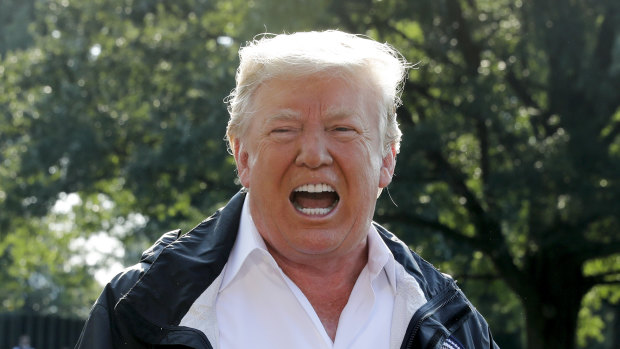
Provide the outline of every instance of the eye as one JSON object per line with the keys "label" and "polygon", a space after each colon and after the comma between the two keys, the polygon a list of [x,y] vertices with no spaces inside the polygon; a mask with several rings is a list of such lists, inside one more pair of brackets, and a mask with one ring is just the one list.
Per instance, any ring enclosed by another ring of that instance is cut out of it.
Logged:
{"label": "eye", "polygon": [[335,126],[330,129],[329,130],[333,137],[338,140],[344,142],[350,141],[356,138],[359,134],[356,128],[352,126],[349,126],[343,125],[341,126]]}
{"label": "eye", "polygon": [[341,126],[337,127],[336,126],[333,130],[337,132],[345,132],[354,131],[354,129],[349,127]]}
{"label": "eye", "polygon": [[285,134],[289,134],[294,133],[299,131],[299,128],[294,126],[280,126],[278,127],[273,127],[275,128],[271,129],[270,134],[274,134],[276,135],[281,134],[279,135]]}
{"label": "eye", "polygon": [[269,137],[278,142],[282,142],[287,141],[294,139],[297,133],[298,129],[293,127],[277,127],[269,131]]}
{"label": "eye", "polygon": [[335,133],[339,135],[354,134],[358,133],[357,132],[356,128],[355,128],[351,126],[335,126],[331,128],[330,131]]}

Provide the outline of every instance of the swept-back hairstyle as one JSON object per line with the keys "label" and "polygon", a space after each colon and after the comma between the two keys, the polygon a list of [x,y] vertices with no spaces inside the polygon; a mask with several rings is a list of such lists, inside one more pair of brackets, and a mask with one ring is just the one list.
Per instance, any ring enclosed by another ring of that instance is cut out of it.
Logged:
{"label": "swept-back hairstyle", "polygon": [[363,36],[332,30],[318,32],[304,32],[277,35],[263,34],[239,50],[240,64],[236,74],[236,87],[227,98],[228,108],[230,115],[226,136],[232,150],[232,141],[243,136],[252,113],[252,98],[257,88],[267,80],[280,77],[293,78],[308,76],[324,72],[336,74],[345,79],[359,81],[360,77],[365,78],[370,84],[378,98],[377,102],[379,111],[384,155],[394,146],[398,153],[402,133],[399,128],[396,118],[396,109],[401,103],[400,96],[404,79],[409,65],[399,52],[387,44],[383,44]]}

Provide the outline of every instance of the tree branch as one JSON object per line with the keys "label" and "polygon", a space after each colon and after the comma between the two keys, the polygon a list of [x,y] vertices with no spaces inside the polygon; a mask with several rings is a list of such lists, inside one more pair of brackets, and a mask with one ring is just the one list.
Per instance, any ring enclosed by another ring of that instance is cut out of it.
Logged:
{"label": "tree branch", "polygon": [[620,254],[620,241],[604,242],[593,242],[584,240],[578,253],[586,260],[605,257],[616,254]]}
{"label": "tree branch", "polygon": [[468,5],[474,13],[479,13],[480,11],[478,9],[474,0],[468,0],[466,1]]}
{"label": "tree branch", "polygon": [[381,214],[381,219],[388,221],[397,221],[432,229],[440,233],[445,237],[459,243],[464,243],[473,248],[482,250],[491,258],[498,271],[513,289],[518,290],[522,290],[525,286],[522,281],[524,278],[523,272],[514,264],[511,253],[507,249],[506,245],[502,243],[503,237],[499,237],[499,241],[492,242],[493,239],[486,239],[478,237],[472,237],[464,235],[463,233],[436,220],[426,218],[407,212],[398,212],[396,213]]}
{"label": "tree branch", "polygon": [[443,51],[434,49],[430,46],[426,45],[421,45],[412,39],[408,36],[401,30],[397,28],[389,22],[385,21],[382,24],[389,29],[400,36],[407,41],[409,46],[411,47],[427,53],[429,57],[431,57],[435,60],[449,65],[455,67],[459,67],[459,65],[452,61]]}
{"label": "tree branch", "polygon": [[469,31],[469,23],[465,20],[460,3],[456,0],[449,0],[447,6],[448,6],[449,16],[452,21],[458,24],[456,31],[456,38],[458,41],[458,45],[465,60],[468,73],[471,76],[476,76],[478,73],[478,67],[480,63],[481,49],[479,45],[472,40],[471,34]]}
{"label": "tree branch", "polygon": [[620,133],[620,123],[616,123],[611,131],[604,137],[602,141],[605,146],[609,147],[611,144]]}
{"label": "tree branch", "polygon": [[619,280],[607,281],[602,281],[595,284],[597,285],[620,285],[620,278]]}
{"label": "tree branch", "polygon": [[543,109],[533,98],[527,90],[527,89],[516,76],[513,70],[511,68],[506,75],[506,80],[513,91],[526,107],[532,108],[538,111],[538,115],[534,115],[530,118],[534,131],[537,132],[538,128],[537,126],[541,126],[545,131],[543,138],[552,134],[557,130],[557,127],[553,127],[548,124],[548,120],[552,113],[551,111]]}
{"label": "tree branch", "polygon": [[403,107],[399,107],[397,111],[397,119],[401,125],[407,125],[411,126],[415,125],[412,114],[407,108]]}
{"label": "tree branch", "polygon": [[480,219],[486,214],[482,206],[476,197],[467,186],[464,179],[465,177],[462,173],[453,167],[438,150],[430,150],[425,153],[430,162],[434,164],[439,175],[443,174],[443,178],[450,186],[455,194],[465,197],[467,201],[466,205],[471,213],[477,218]]}
{"label": "tree branch", "polygon": [[490,172],[489,145],[488,134],[488,130],[484,120],[482,118],[478,118],[475,123],[477,132],[480,150],[481,157],[480,158],[480,165],[482,173],[482,181],[484,185],[485,190],[485,194],[488,194],[486,190],[487,186],[489,182]]}
{"label": "tree branch", "polygon": [[600,27],[598,34],[597,41],[593,56],[592,69],[599,72],[607,72],[612,61],[612,50],[614,46],[615,32],[618,23],[614,23],[617,19],[617,9],[611,4],[605,11],[605,17]]}
{"label": "tree branch", "polygon": [[592,275],[587,277],[593,277],[597,278],[601,277],[604,278],[610,276],[615,276],[620,277],[620,270],[616,270],[612,271],[609,271]]}
{"label": "tree branch", "polygon": [[[588,246],[590,241],[584,238],[583,233],[588,227],[590,224],[605,216],[598,211],[595,213],[587,216],[574,223],[569,223],[563,220],[560,214],[555,214],[553,220],[549,228],[544,230],[539,234],[541,247],[544,246],[562,246],[562,248],[567,249],[567,252],[578,254],[583,257],[580,259],[584,262],[592,257],[583,255],[582,252],[585,251],[584,246]],[[536,225],[536,223],[531,223],[532,225]]]}
{"label": "tree branch", "polygon": [[405,33],[401,30],[396,27],[391,23],[387,21],[382,21],[382,24],[386,27],[390,29],[391,31],[407,41],[409,47],[411,47],[422,51],[426,51],[429,49],[426,47],[421,45],[417,42],[412,39]]}
{"label": "tree branch", "polygon": [[511,69],[507,71],[506,80],[512,88],[514,92],[515,92],[517,96],[526,106],[534,108],[541,110],[541,108],[534,100],[523,85],[522,85],[520,80],[516,76],[513,70]]}
{"label": "tree branch", "polygon": [[[590,288],[596,285],[605,285],[620,284],[620,270],[616,271],[606,272],[585,277],[586,284],[590,286]],[[610,280],[610,277],[615,278]]]}
{"label": "tree branch", "polygon": [[432,96],[429,91],[430,86],[427,86],[407,80],[405,83],[404,88],[407,94],[415,92],[425,97],[430,100],[438,102],[442,106],[448,107],[456,109],[456,107],[449,101],[436,97]]}
{"label": "tree branch", "polygon": [[464,177],[458,170],[454,169],[438,151],[427,152],[430,161],[435,164],[440,171],[444,173],[445,180],[456,194],[465,197],[467,201],[465,205],[470,214],[477,233],[475,238],[470,238],[470,243],[475,243],[475,246],[486,253],[493,261],[496,266],[513,288],[518,289],[524,287],[519,283],[523,276],[522,272],[514,263],[513,258],[508,248],[504,237],[501,233],[501,225],[487,213],[474,195],[465,184]]}
{"label": "tree branch", "polygon": [[421,216],[409,213],[399,212],[394,213],[381,214],[381,219],[385,219],[387,221],[396,221],[412,225],[415,225],[434,230],[440,233],[449,239],[462,243],[465,243],[477,249],[479,241],[476,238],[467,236],[459,231],[448,226],[436,220],[425,218]]}
{"label": "tree branch", "polygon": [[483,199],[485,200],[488,212],[495,212],[497,208],[496,205],[495,195],[490,189],[489,185],[492,171],[491,166],[489,136],[489,130],[484,117],[476,117],[475,122],[478,143],[480,151],[480,166],[481,172]]}
{"label": "tree branch", "polygon": [[488,274],[460,274],[452,275],[452,277],[456,280],[466,280],[470,279],[477,280],[484,280],[491,281],[498,280],[500,279],[499,275],[490,273]]}

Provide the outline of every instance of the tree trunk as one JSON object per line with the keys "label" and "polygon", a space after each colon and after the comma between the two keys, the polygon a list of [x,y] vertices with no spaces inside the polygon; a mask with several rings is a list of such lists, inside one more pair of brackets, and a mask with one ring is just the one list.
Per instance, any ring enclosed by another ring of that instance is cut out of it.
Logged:
{"label": "tree trunk", "polygon": [[614,318],[612,330],[611,332],[613,337],[612,338],[612,343],[610,347],[611,348],[620,348],[620,304],[616,304],[612,305],[610,303],[610,307],[614,310]]}
{"label": "tree trunk", "polygon": [[532,302],[525,299],[527,346],[528,349],[572,349],[576,348],[576,332],[577,318],[581,297],[576,295],[570,296],[561,296],[562,300],[557,299],[538,302]]}
{"label": "tree trunk", "polygon": [[553,250],[540,250],[529,261],[527,279],[522,282],[526,283],[527,295],[522,295],[526,317],[527,349],[576,349],[576,328],[581,301],[588,289],[582,274],[582,265],[575,256],[569,256],[567,252],[557,248]]}

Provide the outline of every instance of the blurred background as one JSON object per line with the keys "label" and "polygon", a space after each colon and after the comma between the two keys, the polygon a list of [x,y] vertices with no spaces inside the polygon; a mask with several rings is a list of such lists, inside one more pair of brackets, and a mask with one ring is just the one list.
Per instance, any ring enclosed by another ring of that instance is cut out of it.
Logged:
{"label": "blurred background", "polygon": [[408,76],[398,117],[404,136],[394,180],[377,205],[376,219],[405,240],[412,249],[453,277],[488,321],[501,348],[620,348],[620,2],[613,0],[253,0],[0,0],[0,348],[12,348],[25,333],[37,349],[73,347],[90,307],[107,281],[119,270],[138,261],[140,253],[165,232],[176,228],[191,229],[239,190],[233,160],[226,150],[224,135],[228,115],[223,101],[233,87],[238,47],[262,32],[276,33],[333,28],[366,35],[396,47],[415,67]]}

